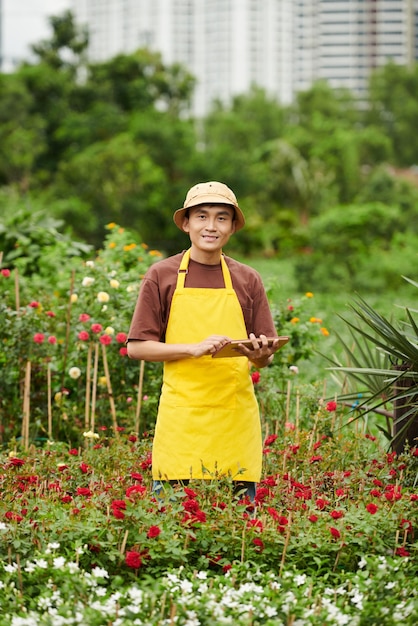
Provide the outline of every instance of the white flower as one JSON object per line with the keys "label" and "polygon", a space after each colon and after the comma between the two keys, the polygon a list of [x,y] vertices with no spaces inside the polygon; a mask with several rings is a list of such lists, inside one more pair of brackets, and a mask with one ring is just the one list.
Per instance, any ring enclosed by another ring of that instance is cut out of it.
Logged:
{"label": "white flower", "polygon": [[111,336],[115,334],[115,329],[113,327],[109,326],[105,328],[104,333]]}
{"label": "white flower", "polygon": [[95,567],[92,571],[92,575],[97,578],[108,578],[108,572],[104,569],[99,567]]}
{"label": "white flower", "polygon": [[60,543],[56,542],[51,542],[53,543],[49,543],[47,547],[48,548],[52,550],[56,550],[59,549],[60,545]]}
{"label": "white flower", "polygon": [[94,261],[93,261],[89,260],[91,261],[86,261],[86,267],[90,268],[94,268],[95,265]]}
{"label": "white flower", "polygon": [[79,378],[81,374],[81,372],[80,368],[76,367],[72,367],[71,369],[70,367],[69,373],[70,377],[75,380]]}
{"label": "white flower", "polygon": [[53,567],[56,569],[60,569],[65,565],[65,561],[66,562],[64,557],[55,557],[53,561]]}
{"label": "white flower", "polygon": [[129,293],[136,292],[138,288],[138,286],[136,285],[128,285],[126,289],[127,292]]}
{"label": "white flower", "polygon": [[18,571],[18,567],[17,563],[13,563],[11,564],[7,564],[4,566],[4,570],[8,573],[14,573],[17,569]]}
{"label": "white flower", "polygon": [[293,365],[292,364],[289,368],[289,369],[292,373],[297,374],[299,373],[299,370],[297,366]]}
{"label": "white flower", "polygon": [[97,294],[97,298],[98,302],[102,303],[106,303],[109,301],[110,297],[108,293],[103,291],[101,291]]}
{"label": "white flower", "polygon": [[93,277],[85,276],[82,281],[82,286],[87,287],[88,287],[94,284],[95,280]]}
{"label": "white flower", "polygon": [[3,522],[0,522],[0,530],[7,530],[8,526]]}
{"label": "white flower", "polygon": [[295,576],[294,581],[297,586],[299,586],[303,585],[306,581],[306,574],[300,574]]}
{"label": "white flower", "polygon": [[361,570],[363,568],[367,565],[367,561],[364,558],[363,556],[359,561],[358,566]]}
{"label": "white flower", "polygon": [[86,431],[88,432],[84,432],[83,435],[86,438],[94,439],[92,438],[98,439],[99,437],[99,435],[98,434],[93,432],[94,431]]}
{"label": "white flower", "polygon": [[119,281],[115,279],[111,279],[109,282],[110,286],[113,288],[118,288],[120,285]]}

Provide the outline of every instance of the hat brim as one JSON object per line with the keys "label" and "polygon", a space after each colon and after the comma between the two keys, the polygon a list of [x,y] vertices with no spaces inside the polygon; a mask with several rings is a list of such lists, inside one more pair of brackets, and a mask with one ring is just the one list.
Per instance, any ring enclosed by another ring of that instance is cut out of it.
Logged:
{"label": "hat brim", "polygon": [[187,211],[190,209],[203,204],[221,204],[229,206],[234,209],[235,213],[234,219],[235,223],[235,232],[243,228],[245,224],[245,218],[239,206],[225,201],[225,196],[219,196],[218,198],[213,194],[206,196],[199,196],[198,202],[194,203],[190,203],[187,207],[182,207],[174,212],[173,219],[177,227],[181,230],[183,230],[183,222]]}

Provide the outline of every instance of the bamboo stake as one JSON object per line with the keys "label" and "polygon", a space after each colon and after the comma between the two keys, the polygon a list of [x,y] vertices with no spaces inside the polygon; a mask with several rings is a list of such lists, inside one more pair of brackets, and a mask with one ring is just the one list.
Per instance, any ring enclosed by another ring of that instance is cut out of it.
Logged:
{"label": "bamboo stake", "polygon": [[141,360],[140,364],[139,381],[138,385],[137,404],[136,408],[135,427],[135,433],[138,437],[139,433],[140,421],[140,416],[142,404],[142,397],[143,383],[144,373],[145,361]]}
{"label": "bamboo stake", "polygon": [[102,343],[102,352],[103,362],[106,380],[107,386],[112,417],[113,427],[115,436],[118,436],[118,432],[117,428],[118,428],[116,416],[116,410],[115,405],[111,383],[108,365],[106,350],[106,346]]}
{"label": "bamboo stake", "polygon": [[299,443],[299,421],[300,401],[300,396],[299,391],[297,391],[296,398],[296,419],[295,426],[296,442]]}
{"label": "bamboo stake", "polygon": [[124,536],[120,550],[120,553],[123,555],[125,551],[128,537],[129,532],[128,528],[125,532]]}
{"label": "bamboo stake", "polygon": [[31,363],[28,359],[26,365],[24,386],[23,397],[23,408],[22,431],[22,442],[25,450],[27,450],[29,446],[29,432],[30,410],[30,394],[31,372]]}
{"label": "bamboo stake", "polygon": [[280,575],[281,577],[284,566],[286,555],[287,550],[290,539],[290,535],[291,519],[291,513],[289,516],[289,521],[287,529],[285,541],[281,559],[280,567],[279,572],[279,577]]}
{"label": "bamboo stake", "polygon": [[289,420],[290,403],[291,395],[291,383],[289,379],[287,382],[287,388],[286,403],[285,418],[285,422],[288,422]]}
{"label": "bamboo stake", "polygon": [[98,364],[99,356],[99,346],[96,342],[95,347],[95,353],[93,375],[92,396],[91,403],[91,407],[90,430],[94,433],[95,423],[95,411],[97,391]]}
{"label": "bamboo stake", "polygon": [[52,395],[51,374],[51,369],[49,363],[47,365],[47,391],[48,395],[47,400],[48,427],[48,438],[51,442],[52,438],[52,400],[51,393]]}
{"label": "bamboo stake", "polygon": [[67,311],[66,322],[66,329],[65,346],[63,358],[62,379],[61,387],[65,386],[64,385],[64,380],[66,369],[66,365],[68,353],[69,341],[71,318],[72,296],[74,288],[75,272],[73,269],[71,277],[69,298]]}
{"label": "bamboo stake", "polygon": [[85,407],[85,430],[88,430],[89,426],[90,401],[91,397],[91,376],[92,354],[92,344],[90,341],[88,348],[87,358],[86,379],[86,384]]}
{"label": "bamboo stake", "polygon": [[20,300],[19,283],[19,279],[18,270],[16,267],[14,271],[15,279],[15,303],[16,311],[19,311],[20,307]]}

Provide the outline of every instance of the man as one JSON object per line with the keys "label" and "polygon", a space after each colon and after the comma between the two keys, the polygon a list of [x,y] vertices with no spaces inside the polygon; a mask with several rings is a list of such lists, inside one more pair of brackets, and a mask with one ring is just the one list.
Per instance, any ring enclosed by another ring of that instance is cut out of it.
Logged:
{"label": "man", "polygon": [[[162,481],[187,481],[191,479],[211,479],[228,475],[253,499],[256,483],[261,479],[262,443],[259,412],[249,371],[249,360],[257,369],[269,365],[279,345],[278,338],[268,345],[267,337],[277,337],[268,302],[261,278],[255,270],[224,255],[222,251],[233,233],[244,227],[245,220],[234,193],[224,184],[216,181],[197,184],[189,190],[182,208],[175,211],[173,219],[177,226],[189,236],[191,244],[187,251],[158,262],[149,269],[143,280],[128,336],[128,355],[135,359],[164,362],[164,375],[153,444],[152,465],[154,482],[161,488]],[[251,347],[240,347],[240,356],[229,358],[213,358],[213,354],[232,339],[242,339],[251,338]]]}

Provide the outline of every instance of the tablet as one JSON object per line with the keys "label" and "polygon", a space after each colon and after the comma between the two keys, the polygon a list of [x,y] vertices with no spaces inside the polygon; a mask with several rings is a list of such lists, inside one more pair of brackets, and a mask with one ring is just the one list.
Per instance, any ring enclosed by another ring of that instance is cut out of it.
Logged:
{"label": "tablet", "polygon": [[[228,343],[223,346],[216,352],[212,354],[212,358],[236,357],[247,356],[239,352],[237,346],[241,344],[252,349],[253,342],[249,338],[241,340],[232,340]],[[273,341],[277,338],[279,341],[279,349],[289,341],[289,336],[280,336],[278,337],[267,337],[268,345],[272,345]],[[260,345],[261,345],[261,340],[258,340]]]}

